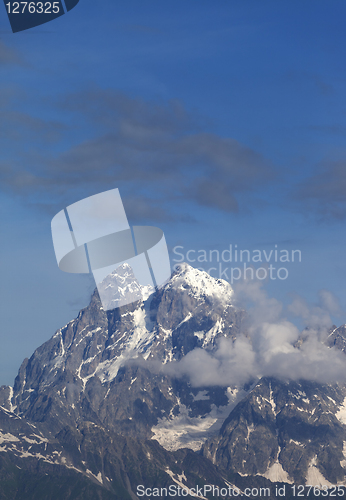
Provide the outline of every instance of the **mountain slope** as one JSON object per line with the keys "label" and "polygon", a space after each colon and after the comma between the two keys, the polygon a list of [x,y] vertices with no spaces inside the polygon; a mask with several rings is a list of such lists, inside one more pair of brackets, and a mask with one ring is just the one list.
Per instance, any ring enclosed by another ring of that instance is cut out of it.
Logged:
{"label": "mountain slope", "polygon": [[[274,482],[321,485],[344,484],[346,471],[346,388],[340,385],[324,385],[305,381],[293,382],[264,378],[246,386],[192,386],[190,380],[175,370],[166,370],[196,348],[212,353],[220,349],[222,339],[235,340],[243,332],[245,312],[233,307],[233,291],[229,284],[183,264],[163,287],[150,295],[140,287],[128,266],[123,266],[104,281],[105,287],[120,284],[138,295],[137,302],[105,312],[96,289],[88,306],[22,363],[13,388],[0,387],[0,457],[2,461],[1,485],[9,485],[8,495],[0,498],[46,498],[33,487],[28,492],[20,489],[25,474],[34,474],[38,488],[45,484],[46,474],[60,484],[65,499],[84,498],[80,492],[93,491],[96,498],[137,498],[135,491],[138,483],[158,487],[204,484],[226,485],[230,482],[239,486],[269,486]],[[331,331],[326,343],[341,350],[346,346],[345,326]],[[74,482],[79,485],[77,490],[70,486]],[[57,498],[53,487],[51,498]]]}
{"label": "mountain slope", "polygon": [[315,481],[318,480],[318,484],[344,484],[346,471],[345,467],[344,444],[346,437],[346,428],[338,418],[338,410],[342,406],[346,392],[344,387],[325,385],[305,381],[284,383],[274,379],[263,378],[246,398],[233,410],[225,421],[219,435],[207,441],[203,448],[203,454],[215,464],[246,476],[258,474],[275,481],[283,481],[298,484],[305,484],[315,471]]}
{"label": "mountain slope", "polygon": [[[191,389],[187,381],[173,379],[169,376],[150,371],[140,364],[128,364],[129,360],[150,360],[165,364],[169,361],[180,359],[195,347],[202,347],[207,350],[215,350],[219,337],[235,338],[239,330],[243,314],[231,305],[233,291],[227,283],[211,277],[186,265],[173,275],[167,285],[149,298],[105,313],[96,290],[93,295],[89,306],[80,312],[77,318],[61,329],[47,342],[37,349],[31,358],[23,362],[15,382],[11,403],[17,413],[33,421],[46,422],[49,429],[57,432],[67,424],[72,425],[87,420],[122,434],[149,439],[152,435],[151,428],[164,418],[168,419],[188,407],[193,417],[203,416],[212,411],[212,405],[226,407],[234,397],[227,389],[210,391],[208,404],[197,396],[200,391]],[[119,400],[126,400],[126,404],[118,405]]]}

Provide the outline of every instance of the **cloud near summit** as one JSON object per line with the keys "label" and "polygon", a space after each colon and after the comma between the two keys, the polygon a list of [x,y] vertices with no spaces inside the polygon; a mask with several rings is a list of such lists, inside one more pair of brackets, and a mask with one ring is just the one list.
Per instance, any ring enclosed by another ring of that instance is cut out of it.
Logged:
{"label": "cloud near summit", "polygon": [[193,387],[242,385],[248,382],[252,382],[264,376],[269,376],[284,380],[298,380],[303,379],[323,383],[346,382],[346,356],[334,348],[329,348],[323,343],[332,324],[330,314],[340,310],[335,297],[328,291],[321,291],[319,304],[309,306],[302,298],[297,296],[290,307],[291,313],[300,318],[305,328],[302,332],[284,316],[282,303],[268,296],[259,283],[254,283],[243,283],[236,286],[235,297],[240,306],[245,300],[251,302],[245,328],[246,333],[238,337],[234,343],[231,339],[221,338],[215,352],[208,352],[199,348],[194,349],[178,362],[172,362],[162,366],[160,370],[172,376],[188,376]]}

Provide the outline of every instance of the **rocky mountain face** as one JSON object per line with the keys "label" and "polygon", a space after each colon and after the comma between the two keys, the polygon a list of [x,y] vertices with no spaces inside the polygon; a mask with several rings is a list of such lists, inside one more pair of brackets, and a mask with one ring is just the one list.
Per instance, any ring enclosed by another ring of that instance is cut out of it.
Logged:
{"label": "rocky mountain face", "polygon": [[[179,405],[189,406],[197,415],[211,409],[211,405],[224,406],[233,395],[226,390],[212,390],[212,396],[207,405],[205,399],[196,397],[200,390],[190,391],[187,382],[148,370],[143,362],[152,360],[162,363],[180,359],[195,347],[202,347],[207,350],[215,350],[218,338],[226,335],[234,339],[239,331],[243,313],[235,309],[231,303],[233,291],[226,282],[217,281],[205,274],[186,266],[173,276],[170,282],[148,300],[141,300],[105,313],[96,290],[93,295],[89,306],[80,312],[77,318],[60,330],[47,342],[35,351],[30,360],[25,360],[15,381],[11,403],[17,413],[33,421],[47,422],[47,429],[57,432],[67,424],[73,426],[77,422],[87,420],[106,427],[124,435],[145,438],[152,437],[151,427],[160,420],[179,413]],[[135,280],[129,267],[127,279]],[[127,364],[131,360],[137,360],[137,363]]]}
{"label": "rocky mountain face", "polygon": [[300,484],[327,485],[345,484],[345,468],[344,443],[346,444],[346,431],[342,417],[344,400],[346,392],[344,387],[324,385],[311,382],[294,382],[284,383],[274,379],[263,378],[247,396],[238,404],[225,421],[218,435],[208,440],[203,447],[203,455],[222,468],[235,471],[243,476],[260,475],[272,481]]}
{"label": "rocky mountain face", "polygon": [[[233,307],[233,289],[229,284],[183,264],[162,289],[151,294],[137,283],[130,267],[124,265],[106,279],[103,286],[120,286],[134,294],[136,302],[105,312],[96,289],[89,305],[22,364],[13,388],[3,386],[0,390],[0,483],[0,499],[92,498],[115,499],[137,498],[136,489],[140,483],[148,487],[192,487],[197,484],[236,485],[242,488],[250,485],[271,487],[272,483],[328,485],[345,484],[346,466],[346,387],[316,384],[308,381],[288,382],[265,378],[244,387],[193,387],[187,377],[165,369],[198,347],[213,354],[222,338],[234,339],[244,331],[245,312]],[[343,350],[346,343],[346,328],[332,329],[327,341],[329,346]],[[46,489],[47,477],[51,479],[51,488]],[[208,493],[197,498],[214,498]]]}
{"label": "rocky mountain face", "polygon": [[346,325],[342,325],[341,327],[337,328],[336,326],[332,327],[332,328],[325,342],[329,347],[335,347],[341,351],[345,353],[346,353]]}

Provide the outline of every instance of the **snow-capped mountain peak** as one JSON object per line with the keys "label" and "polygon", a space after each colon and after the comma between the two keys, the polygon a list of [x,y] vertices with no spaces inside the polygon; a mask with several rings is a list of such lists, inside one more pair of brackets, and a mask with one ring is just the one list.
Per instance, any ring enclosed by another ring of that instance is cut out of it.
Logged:
{"label": "snow-capped mountain peak", "polygon": [[115,270],[104,278],[102,282],[97,285],[99,295],[105,310],[110,310],[141,300],[145,300],[156,290],[150,285],[141,285],[137,280],[130,265],[125,263],[116,268]]}
{"label": "snow-capped mountain peak", "polygon": [[42,385],[46,388],[56,386],[57,380],[61,380],[60,394],[65,397],[66,393],[66,379],[72,379],[75,386],[74,391],[80,394],[86,393],[92,381],[104,384],[110,383],[117,377],[119,370],[132,359],[142,358],[165,364],[171,361],[180,359],[193,349],[200,347],[211,350],[216,348],[218,338],[223,337],[235,338],[243,314],[232,306],[233,290],[227,282],[215,279],[205,273],[186,264],[181,266],[161,289],[156,291],[146,300],[142,289],[128,265],[122,265],[102,282],[105,292],[112,287],[120,287],[120,294],[125,289],[137,296],[137,300],[125,306],[105,311],[101,304],[98,291],[94,292],[89,306],[81,311],[77,318],[58,331],[48,342],[35,351],[31,359],[24,362],[15,383],[15,401],[20,411],[26,411],[30,405],[27,390],[37,391]]}
{"label": "snow-capped mountain peak", "polygon": [[[89,305],[22,364],[13,388],[0,388],[3,409],[0,413],[0,452],[11,458],[20,470],[26,460],[38,461],[46,467],[65,468],[94,481],[106,488],[111,488],[123,474],[114,471],[114,463],[119,464],[132,446],[140,471],[146,459],[151,471],[156,456],[155,474],[169,465],[169,475],[179,478],[179,485],[189,474],[173,464],[179,463],[189,447],[188,464],[192,456],[204,470],[230,471],[236,480],[253,485],[274,482],[323,485],[346,484],[346,386],[323,385],[309,381],[285,382],[270,378],[242,386],[193,386],[187,371],[183,377],[179,368],[192,359],[183,358],[195,349],[211,358],[225,337],[233,340],[243,331],[242,322],[245,313],[233,307],[233,291],[229,284],[185,264],[179,267],[165,285],[146,300],[129,266],[122,266],[108,276],[104,287],[113,285],[135,294],[139,292],[138,301],[105,312],[96,289]],[[346,327],[332,328],[326,343],[345,352]],[[138,484],[137,472],[130,485]],[[99,462],[100,451],[105,454]],[[132,471],[132,457],[128,463]]]}
{"label": "snow-capped mountain peak", "polygon": [[175,290],[179,289],[186,290],[192,295],[196,297],[213,298],[216,300],[222,301],[231,305],[233,298],[234,292],[231,286],[227,281],[219,279],[215,279],[206,272],[192,267],[186,263],[182,263],[177,268],[170,281],[166,285],[166,290],[171,288]]}

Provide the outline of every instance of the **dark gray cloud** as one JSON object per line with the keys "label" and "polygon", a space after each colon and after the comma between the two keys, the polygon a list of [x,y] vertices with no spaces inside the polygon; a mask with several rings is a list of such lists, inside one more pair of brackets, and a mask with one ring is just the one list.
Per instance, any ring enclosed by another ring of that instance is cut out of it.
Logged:
{"label": "dark gray cloud", "polygon": [[159,202],[157,203],[153,200],[149,201],[144,197],[137,196],[137,197],[129,196],[124,199],[124,206],[127,216],[132,222],[136,223],[136,222],[144,219],[149,220],[154,220],[158,222],[164,222],[174,220],[171,214],[161,206]]}
{"label": "dark gray cloud", "polygon": [[19,64],[19,65],[23,64],[23,60],[21,55],[14,49],[13,49],[0,40],[0,65]]}
{"label": "dark gray cloud", "polygon": [[339,124],[336,124],[332,125],[312,125],[308,127],[309,129],[310,130],[314,132],[318,132],[322,134],[335,135],[339,135],[343,136],[346,135],[346,126]]}
{"label": "dark gray cloud", "polygon": [[[239,211],[239,199],[242,194],[253,191],[271,181],[275,177],[274,169],[261,155],[231,138],[223,137],[205,131],[206,122],[195,113],[188,112],[180,102],[174,101],[155,103],[133,98],[115,91],[98,89],[70,95],[60,104],[60,108],[73,122],[88,128],[88,139],[77,143],[58,154],[50,152],[30,151],[26,161],[28,166],[25,172],[13,170],[13,176],[6,176],[5,181],[8,188],[30,192],[49,190],[56,196],[67,190],[84,189],[91,192],[125,184],[128,197],[138,199],[142,208],[142,213],[150,217],[169,219],[169,209],[156,210],[163,203],[187,201],[229,212]],[[37,129],[42,124],[33,122]],[[24,122],[26,117],[17,117]],[[54,129],[52,122],[49,128]]]}
{"label": "dark gray cloud", "polygon": [[293,197],[300,202],[308,210],[318,214],[323,218],[329,218],[344,219],[346,216],[346,161],[338,161],[325,164],[319,167],[316,173],[311,176],[299,185]]}
{"label": "dark gray cloud", "polygon": [[3,152],[14,147],[14,154],[10,155],[12,159],[18,157],[18,153],[30,149],[35,145],[44,146],[51,143],[55,143],[62,139],[62,133],[66,129],[66,125],[56,120],[50,120],[35,116],[22,110],[27,106],[27,98],[25,90],[15,87],[5,87],[1,88],[0,97],[0,142]]}
{"label": "dark gray cloud", "polygon": [[0,132],[2,140],[26,142],[29,138],[37,143],[43,143],[58,142],[65,127],[65,126],[59,122],[46,120],[32,116],[28,114],[7,109],[0,109]]}
{"label": "dark gray cloud", "polygon": [[295,83],[301,88],[302,85],[307,84],[311,87],[315,87],[319,93],[326,96],[334,93],[334,87],[328,82],[319,74],[308,71],[295,71],[291,70],[285,74],[285,79],[289,80],[290,82]]}

